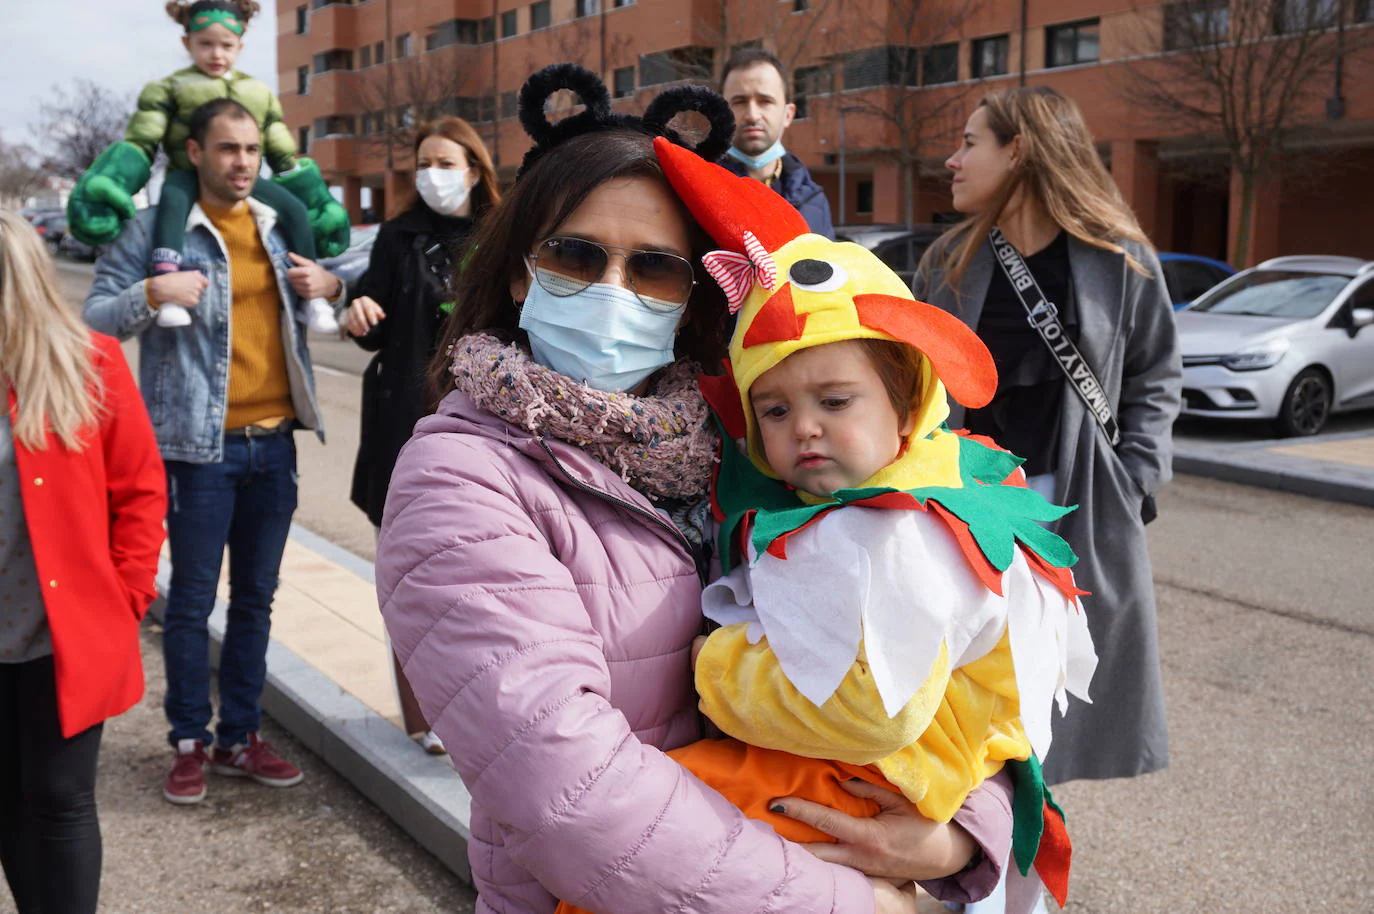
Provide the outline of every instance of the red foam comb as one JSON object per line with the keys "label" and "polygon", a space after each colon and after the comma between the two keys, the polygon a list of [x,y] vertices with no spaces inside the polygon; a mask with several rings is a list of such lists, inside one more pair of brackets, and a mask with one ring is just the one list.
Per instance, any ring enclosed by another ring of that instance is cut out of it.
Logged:
{"label": "red foam comb", "polygon": [[809,227],[801,215],[777,193],[759,181],[734,175],[726,169],[706,161],[691,151],[659,137],[654,139],[655,152],[672,187],[704,230],[724,249],[745,253],[744,232],[752,232],[769,252],[776,251],[789,241],[809,231]]}

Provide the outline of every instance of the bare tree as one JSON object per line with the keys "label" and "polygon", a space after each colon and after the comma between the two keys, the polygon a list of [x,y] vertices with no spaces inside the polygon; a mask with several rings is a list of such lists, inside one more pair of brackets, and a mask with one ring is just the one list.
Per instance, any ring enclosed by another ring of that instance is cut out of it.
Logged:
{"label": "bare tree", "polygon": [[129,98],[89,79],[78,79],[68,86],[53,86],[47,100],[41,103],[38,123],[34,132],[41,142],[47,169],[57,175],[73,178],[79,178],[105,148],[122,139],[134,106]]}
{"label": "bare tree", "polygon": [[31,148],[23,144],[8,144],[0,136],[0,207],[19,208],[26,199],[41,189],[45,173],[40,159]]}
{"label": "bare tree", "polygon": [[[929,156],[933,141],[947,136],[965,117],[973,84],[958,81],[959,41],[965,23],[980,10],[976,1],[957,6],[935,0],[895,0],[846,8],[842,33],[846,47],[854,48],[835,61],[843,76],[846,95],[830,105],[842,104],[855,120],[860,136],[873,136],[877,141],[857,144],[854,151],[886,157],[897,165],[901,179],[903,219],[909,227],[914,221],[916,183],[923,160]],[[851,90],[867,87],[868,91],[857,93]]]}
{"label": "bare tree", "polygon": [[396,60],[358,76],[356,108],[364,111],[361,134],[368,143],[383,148],[390,147],[404,156],[414,144],[416,127],[423,122],[444,116],[456,115],[472,122],[492,120],[495,101],[491,96],[488,76],[477,63],[476,55],[468,53],[460,46]]}
{"label": "bare tree", "polygon": [[690,76],[694,80],[719,85],[724,65],[735,51],[744,47],[758,47],[775,55],[790,74],[802,59],[816,56],[832,27],[838,24],[841,0],[814,0],[803,15],[795,16],[790,13],[780,13],[776,0],[718,0],[710,8],[715,16],[697,20],[695,32],[708,42],[712,52],[709,62],[704,59]]}
{"label": "bare tree", "polygon": [[1239,266],[1247,262],[1251,240],[1249,229],[1259,177],[1279,166],[1296,128],[1318,121],[1321,110],[1315,101],[1330,74],[1339,73],[1344,57],[1370,42],[1367,29],[1347,32],[1343,26],[1351,15],[1346,0],[1178,0],[1163,7],[1162,54],[1141,47],[1125,71],[1123,93],[1128,100],[1177,127],[1220,142],[1240,191],[1239,216],[1231,258]]}

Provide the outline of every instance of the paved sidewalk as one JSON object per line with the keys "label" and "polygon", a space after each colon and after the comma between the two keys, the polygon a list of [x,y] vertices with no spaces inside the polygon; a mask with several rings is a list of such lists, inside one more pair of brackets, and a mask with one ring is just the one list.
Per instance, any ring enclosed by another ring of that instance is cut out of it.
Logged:
{"label": "paved sidewalk", "polygon": [[1241,440],[1175,434],[1175,472],[1204,476],[1353,504],[1374,507],[1374,429],[1361,428],[1307,439]]}

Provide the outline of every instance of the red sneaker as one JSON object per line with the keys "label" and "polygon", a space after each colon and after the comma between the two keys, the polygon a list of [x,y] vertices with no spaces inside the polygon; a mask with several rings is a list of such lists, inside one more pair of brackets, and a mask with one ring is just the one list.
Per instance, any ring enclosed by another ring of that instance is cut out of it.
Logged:
{"label": "red sneaker", "polygon": [[163,791],[164,798],[169,802],[180,805],[198,804],[206,795],[205,767],[209,761],[201,741],[186,739],[178,741],[173,767],[164,782]]}
{"label": "red sneaker", "polygon": [[260,739],[256,732],[247,734],[247,742],[228,749],[215,746],[212,757],[212,770],[217,774],[234,777],[250,777],[258,783],[269,787],[289,787],[298,784],[303,778],[303,772],[296,766],[281,758],[269,743]]}

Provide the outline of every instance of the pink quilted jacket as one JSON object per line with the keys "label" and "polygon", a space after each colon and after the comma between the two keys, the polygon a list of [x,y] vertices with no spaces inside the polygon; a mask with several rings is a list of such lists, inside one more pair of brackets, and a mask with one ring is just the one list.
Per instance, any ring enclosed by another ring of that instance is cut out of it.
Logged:
{"label": "pink quilted jacket", "polygon": [[[867,914],[873,910],[873,894],[862,874],[818,860],[742,814],[662,753],[701,737],[689,665],[690,642],[701,630],[699,578],[686,542],[642,497],[612,472],[569,444],[532,435],[476,407],[465,395],[453,392],[417,428],[394,469],[379,542],[376,577],[380,603],[392,641],[424,710],[472,797],[470,856],[480,913],[548,914],[559,897],[601,914],[785,912],[789,914]],[[984,808],[971,803],[965,824],[999,860],[1011,830],[1004,786],[983,792]],[[992,822],[990,840],[978,833],[979,822]],[[996,879],[996,865],[988,865],[980,883]]]}

